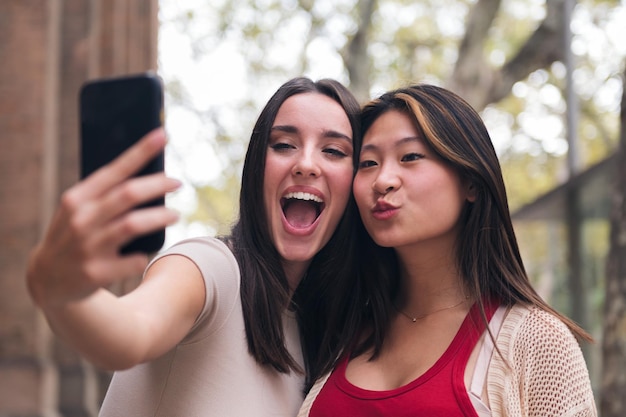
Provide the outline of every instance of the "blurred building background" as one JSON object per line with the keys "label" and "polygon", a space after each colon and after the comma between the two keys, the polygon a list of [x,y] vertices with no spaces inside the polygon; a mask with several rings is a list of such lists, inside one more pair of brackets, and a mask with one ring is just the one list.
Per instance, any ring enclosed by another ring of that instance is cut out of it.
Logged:
{"label": "blurred building background", "polygon": [[52,336],[42,316],[33,308],[24,284],[26,258],[48,222],[62,190],[78,179],[78,91],[84,81],[92,78],[155,70],[157,61],[158,0],[1,0],[0,5],[0,217],[0,356],[0,416],[36,417],[61,415],[69,417],[94,416],[109,378],[108,373],[98,372],[61,344]]}

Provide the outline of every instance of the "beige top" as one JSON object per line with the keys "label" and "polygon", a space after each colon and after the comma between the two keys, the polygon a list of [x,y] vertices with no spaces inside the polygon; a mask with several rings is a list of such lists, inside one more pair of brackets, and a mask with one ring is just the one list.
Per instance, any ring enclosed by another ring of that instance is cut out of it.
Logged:
{"label": "beige top", "polygon": [[[260,366],[248,352],[239,291],[240,275],[236,259],[224,243],[214,238],[195,238],[180,242],[158,257],[174,254],[186,256],[197,265],[204,278],[206,286],[206,299],[204,308],[189,334],[171,351],[154,361],[137,366],[129,370],[115,373],[100,412],[100,417],[175,417],[246,416],[269,417],[294,417],[302,401],[303,376],[292,372],[288,375],[278,373],[269,368]],[[286,313],[283,318],[285,328],[286,346],[293,357],[302,365],[303,363],[296,320],[294,316]]]}
{"label": "beige top", "polygon": [[[495,352],[492,357],[487,380],[489,403],[493,417],[538,416],[598,416],[587,367],[578,343],[567,327],[555,316],[536,307],[527,308],[515,305],[506,317],[497,340],[497,344],[507,362]],[[507,368],[507,363],[511,365],[512,369]]]}
{"label": "beige top", "polygon": [[[588,417],[597,416],[597,412],[588,372],[579,344],[569,330],[557,317],[536,307],[529,308],[517,305],[509,311],[503,322],[496,340],[496,345],[502,354],[502,358],[495,349],[488,367],[487,388],[491,417],[538,417],[567,416]],[[297,417],[307,417],[317,395],[322,390],[329,374],[317,381],[307,396]]]}

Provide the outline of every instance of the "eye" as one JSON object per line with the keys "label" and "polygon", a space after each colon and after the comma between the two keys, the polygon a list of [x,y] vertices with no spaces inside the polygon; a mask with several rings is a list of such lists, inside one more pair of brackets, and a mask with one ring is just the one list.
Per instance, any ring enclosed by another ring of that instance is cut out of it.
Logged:
{"label": "eye", "polygon": [[359,162],[358,167],[359,169],[363,169],[375,166],[378,164],[375,161],[371,160],[364,160]]}
{"label": "eye", "polygon": [[417,153],[409,153],[405,155],[401,158],[402,163],[403,162],[407,162],[414,161],[421,159],[425,157],[425,155]]}
{"label": "eye", "polygon": [[334,157],[340,158],[344,158],[348,156],[348,154],[341,150],[336,148],[327,148],[322,151],[322,152],[326,153]]}
{"label": "eye", "polygon": [[289,150],[295,148],[294,146],[288,143],[282,142],[277,142],[269,145],[270,148],[277,152]]}

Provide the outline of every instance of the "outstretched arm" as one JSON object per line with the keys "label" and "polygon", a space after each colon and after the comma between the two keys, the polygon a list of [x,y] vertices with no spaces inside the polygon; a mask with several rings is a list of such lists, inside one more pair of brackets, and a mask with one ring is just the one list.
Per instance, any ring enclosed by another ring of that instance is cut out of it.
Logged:
{"label": "outstretched arm", "polygon": [[137,236],[166,226],[176,221],[178,214],[165,207],[134,209],[137,205],[154,199],[178,188],[179,182],[159,174],[135,178],[130,177],[162,150],[166,142],[163,129],[156,129],[117,159],[66,191],[46,233],[31,255],[27,272],[27,285],[32,298],[45,315],[55,333],[96,365],[108,369],[123,369],[154,358],[165,352],[183,338],[201,309],[204,298],[204,286],[199,271],[190,261],[178,256],[168,256],[157,261],[147,272],[141,285],[126,296],[118,297],[105,289],[110,284],[140,275],[147,266],[148,257],[143,254],[119,255],[119,249]]}

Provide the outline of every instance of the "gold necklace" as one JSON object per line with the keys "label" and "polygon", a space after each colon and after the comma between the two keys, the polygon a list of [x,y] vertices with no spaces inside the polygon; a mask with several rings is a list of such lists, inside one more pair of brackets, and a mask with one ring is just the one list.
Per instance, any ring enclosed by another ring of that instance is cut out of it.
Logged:
{"label": "gold necklace", "polygon": [[418,320],[422,319],[433,314],[443,311],[455,308],[462,304],[468,299],[470,298],[467,295],[464,299],[457,303],[453,305],[439,309],[433,311],[425,314],[416,316],[412,316],[406,313],[405,312],[394,305],[397,311],[409,319],[414,323]]}

